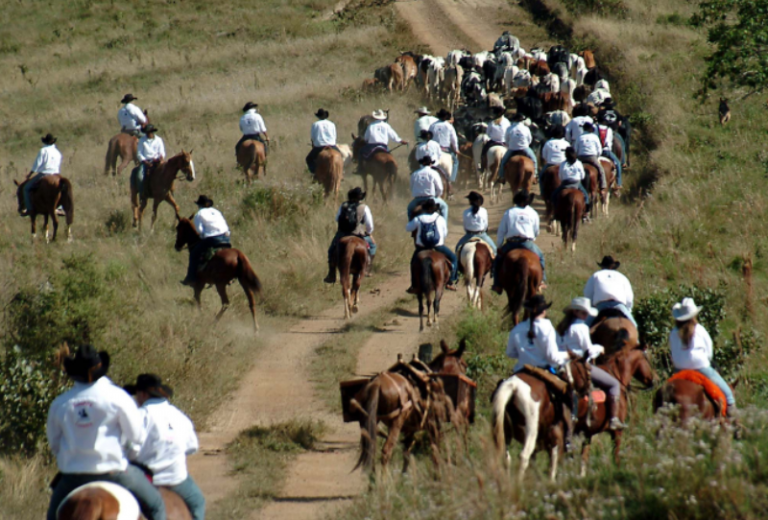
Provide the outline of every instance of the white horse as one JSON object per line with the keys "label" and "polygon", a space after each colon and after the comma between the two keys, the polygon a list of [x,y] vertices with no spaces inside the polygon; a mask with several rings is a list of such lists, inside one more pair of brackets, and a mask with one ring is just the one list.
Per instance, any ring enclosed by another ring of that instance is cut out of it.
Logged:
{"label": "white horse", "polygon": [[[491,191],[491,195],[492,201],[495,201],[493,193],[494,191],[494,186],[497,184],[502,160],[507,151],[507,148],[500,146],[493,146],[486,152],[486,168],[482,175],[483,183],[480,187],[489,188]],[[499,184],[499,195],[500,197],[503,184]]]}
{"label": "white horse", "polygon": [[[483,129],[483,132],[478,135],[473,143],[472,148],[474,170],[481,188],[483,188],[483,171],[481,170],[482,158],[482,150],[486,144],[490,139]],[[486,124],[484,128],[488,128]]]}
{"label": "white horse", "polygon": [[349,168],[352,164],[353,160],[353,156],[352,151],[350,145],[344,144],[337,144],[337,147],[341,153],[343,160],[343,170],[346,174],[346,172],[350,172]]}

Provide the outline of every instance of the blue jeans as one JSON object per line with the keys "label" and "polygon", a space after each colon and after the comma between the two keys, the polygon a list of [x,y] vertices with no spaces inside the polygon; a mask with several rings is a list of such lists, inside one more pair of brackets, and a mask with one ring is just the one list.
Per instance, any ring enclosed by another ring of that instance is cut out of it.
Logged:
{"label": "blue jeans", "polygon": [[449,208],[446,202],[442,199],[440,197],[416,197],[408,204],[407,211],[408,220],[409,222],[413,219],[416,206],[431,198],[435,198],[434,199],[439,207],[439,212],[448,223],[448,218]]}
{"label": "blue jeans", "polygon": [[627,161],[627,151],[625,142],[623,138],[618,132],[614,130],[614,138],[618,140],[619,141],[622,152],[622,156],[624,160],[625,165]]}
{"label": "blue jeans", "polygon": [[[337,254],[338,241],[342,238],[348,235],[340,231],[337,231],[328,250],[328,263],[336,265],[338,252]],[[364,239],[369,246],[368,252],[371,257],[375,256],[377,251],[377,245],[370,236],[366,236],[362,237],[359,237]]]}
{"label": "blue jeans", "polygon": [[186,480],[174,486],[167,487],[181,497],[187,506],[191,514],[193,520],[204,520],[205,516],[205,499],[201,491],[190,475]]}
{"label": "blue jeans", "polygon": [[499,180],[504,179],[505,173],[505,168],[506,164],[511,157],[516,153],[523,152],[533,161],[534,167],[534,172],[538,170],[538,162],[535,154],[532,149],[529,147],[523,150],[508,150],[502,159],[498,176]]}
{"label": "blue jeans", "polygon": [[[445,152],[450,154],[452,158],[453,163],[452,164],[452,171],[450,177],[450,182],[453,183],[456,181],[459,167],[458,157],[456,153],[452,151],[448,152]],[[447,191],[447,186],[446,189]],[[447,217],[446,218],[447,221]]]}
{"label": "blue jeans", "polygon": [[[447,246],[443,245],[432,248],[436,251],[441,253],[446,256],[451,263],[451,272],[449,282],[449,284],[453,285],[457,283],[458,279],[458,264],[456,256],[454,252],[450,250]],[[416,257],[419,253],[429,249],[418,246],[416,246],[412,259]]]}
{"label": "blue jeans", "polygon": [[460,239],[455,248],[455,251],[457,255],[463,246],[471,239],[477,237],[484,241],[491,249],[495,256],[497,252],[497,247],[495,243],[487,233],[488,232],[466,232],[466,234]]}
{"label": "blue jeans", "polygon": [[726,400],[728,406],[735,406],[736,402],[732,391],[728,384],[716,370],[710,366],[705,368],[696,369],[696,371],[707,377],[709,379],[724,393]]}
{"label": "blue jeans", "polygon": [[604,149],[602,155],[611,159],[614,164],[616,168],[616,181],[618,186],[622,186],[622,168],[621,163],[617,157],[612,150]]}
{"label": "blue jeans", "polygon": [[[578,189],[584,194],[585,200],[585,204],[589,204],[590,201],[588,192],[582,182],[578,182],[574,183],[562,184],[556,188],[552,194],[551,199],[552,203],[555,204],[560,193],[561,192],[566,189]],[[589,178],[586,176],[584,182],[589,182]]]}
{"label": "blue jeans", "polygon": [[37,173],[32,177],[28,180],[24,186],[23,193],[25,207],[28,213],[32,213],[31,192],[36,183],[46,175],[42,173]]}
{"label": "blue jeans", "polygon": [[197,271],[203,255],[207,249],[217,247],[230,247],[230,238],[226,234],[202,239],[189,251],[189,264],[186,279],[188,281],[195,281],[197,277]]}
{"label": "blue jeans", "polygon": [[526,249],[534,253],[539,257],[542,270],[542,278],[545,283],[547,279],[545,268],[545,262],[543,253],[533,240],[521,240],[519,241],[507,240],[499,251],[494,261],[493,272],[494,270],[494,279],[498,284],[498,272],[501,267],[504,258],[508,252],[518,248]]}
{"label": "blue jeans", "polygon": [[[637,323],[632,315],[630,310],[623,304],[619,302],[613,300],[609,300],[594,304],[595,308],[599,311],[602,311],[606,309],[615,309],[620,311],[629,320],[637,327]],[[591,317],[587,317],[586,323],[591,326],[594,322],[595,318]]]}
{"label": "blue jeans", "polygon": [[52,494],[46,520],[56,520],[57,509],[69,493],[82,485],[97,481],[106,481],[115,483],[124,487],[134,495],[141,507],[142,512],[151,520],[166,520],[165,504],[159,492],[149,481],[141,470],[137,466],[129,465],[126,471],[101,474],[62,474]]}

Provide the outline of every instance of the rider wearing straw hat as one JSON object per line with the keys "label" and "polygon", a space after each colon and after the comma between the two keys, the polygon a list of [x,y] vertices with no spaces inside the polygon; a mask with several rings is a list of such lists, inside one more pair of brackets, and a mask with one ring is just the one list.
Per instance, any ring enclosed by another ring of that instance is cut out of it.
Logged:
{"label": "rider wearing straw hat", "polygon": [[131,102],[138,99],[130,93],[125,95],[121,101],[124,105],[118,112],[118,121],[121,127],[121,132],[138,137],[140,137],[142,128],[148,121],[146,116],[139,107]]}
{"label": "rider wearing straw hat", "polygon": [[677,303],[673,306],[672,313],[675,320],[675,328],[670,332],[669,341],[672,361],[676,372],[682,370],[693,370],[702,374],[714,383],[725,394],[727,405],[727,415],[732,418],[737,407],[731,388],[717,371],[711,366],[713,355],[713,342],[709,334],[703,326],[698,323],[697,316],[703,308],[697,306],[692,298],[684,298],[681,303]]}
{"label": "rider wearing straw hat", "polygon": [[424,106],[417,109],[415,112],[418,116],[414,124],[414,135],[417,143],[425,142],[425,139],[422,134],[424,130],[428,130],[432,125],[438,121],[437,117],[432,116],[430,111]]}
{"label": "rider wearing straw hat", "polygon": [[315,174],[317,156],[326,148],[331,148],[341,153],[337,145],[337,133],[335,124],[328,120],[329,114],[327,110],[320,108],[314,115],[319,119],[311,126],[311,139],[313,148],[306,158],[306,163],[310,172]]}
{"label": "rider wearing straw hat", "polygon": [[[631,285],[627,277],[617,271],[621,263],[610,256],[605,256],[598,265],[603,268],[592,275],[585,285],[584,294],[599,311],[607,309],[614,309],[618,310],[637,327],[637,323],[631,313],[634,297]],[[589,324],[594,321],[590,319]]]}

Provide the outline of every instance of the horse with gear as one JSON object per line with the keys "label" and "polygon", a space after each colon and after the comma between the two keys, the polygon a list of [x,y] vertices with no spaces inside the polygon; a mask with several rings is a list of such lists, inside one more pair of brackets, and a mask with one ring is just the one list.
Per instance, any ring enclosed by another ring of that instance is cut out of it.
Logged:
{"label": "horse with gear", "polygon": [[506,134],[511,124],[509,120],[505,117],[505,109],[502,107],[493,107],[491,116],[495,118],[487,124],[486,134],[489,139],[483,146],[481,153],[481,168],[484,172],[489,166],[487,156],[491,148],[497,146],[507,150],[506,139]]}
{"label": "horse with gear", "polygon": [[149,123],[145,113],[137,106],[132,102],[138,99],[130,93],[125,95],[121,101],[124,105],[118,112],[117,118],[121,128],[121,132],[138,138],[141,136],[144,126]]}
{"label": "horse with gear", "polygon": [[584,131],[578,139],[574,147],[579,160],[584,164],[588,164],[596,168],[599,174],[598,181],[599,190],[606,190],[608,186],[605,169],[598,158],[602,155],[603,147],[592,123],[586,123],[582,126]]}
{"label": "horse with gear", "polygon": [[30,215],[33,209],[31,198],[31,193],[35,188],[38,182],[42,180],[45,176],[60,174],[62,155],[55,145],[57,138],[50,133],[48,133],[40,139],[44,146],[40,149],[30,170],[25,180],[21,182],[23,194],[23,208],[19,207],[19,213],[22,217]]}
{"label": "horse with gear", "polygon": [[236,155],[242,144],[249,140],[256,140],[263,144],[265,156],[267,155],[270,141],[265,123],[263,117],[258,112],[258,104],[249,101],[242,107],[243,115],[240,119],[239,126],[243,135],[236,144],[235,149]]}
{"label": "horse with gear", "polygon": [[207,257],[209,261],[217,249],[226,248],[231,248],[230,238],[231,234],[228,226],[223,216],[219,210],[215,209],[213,200],[204,195],[200,195],[195,203],[199,209],[193,217],[194,226],[201,239],[195,245],[189,249],[189,263],[186,278],[180,282],[184,285],[192,287],[196,285],[198,272],[205,268],[207,262],[203,261]]}
{"label": "horse with gear", "polygon": [[[124,105],[118,112],[118,121],[121,127],[121,131],[109,140],[105,161],[104,175],[108,175],[111,169],[113,176],[121,174],[125,167],[131,162],[138,164],[137,150],[138,140],[143,134],[144,127],[149,123],[148,112],[140,109],[131,102],[138,99],[131,94],[126,94],[121,101]],[[121,164],[117,165],[118,156],[121,160]]]}
{"label": "horse with gear", "polygon": [[630,283],[626,276],[618,272],[621,263],[610,256],[605,256],[598,264],[602,269],[594,273],[587,282],[584,289],[584,294],[600,312],[597,317],[590,320],[589,325],[597,326],[608,310],[616,310],[633,323],[636,331],[637,323],[631,313],[634,297],[633,291]]}
{"label": "horse with gear", "polygon": [[[453,117],[451,113],[445,109],[441,109],[437,114],[438,121],[433,124],[429,129],[432,134],[435,141],[440,145],[442,153],[450,157],[451,159],[450,183],[455,182],[458,174],[458,158],[459,150],[458,137],[455,128],[451,122]],[[447,163],[447,159],[441,158],[441,163]]]}
{"label": "horse with gear", "polygon": [[[470,203],[470,207],[463,212],[463,223],[465,234],[458,242],[455,249],[459,264],[460,271],[464,274],[464,278],[470,305],[480,308],[482,289],[486,274],[492,271],[493,261],[496,254],[496,243],[487,235],[488,225],[488,214],[486,209],[482,207],[484,199],[480,193],[473,191],[466,197]],[[473,290],[472,286],[473,282],[475,286]]]}
{"label": "horse with gear", "polygon": [[523,155],[528,157],[533,163],[534,172],[538,171],[538,161],[531,147],[533,141],[533,137],[531,131],[525,123],[526,118],[523,114],[517,113],[512,119],[512,123],[507,130],[505,140],[508,150],[502,161],[499,172],[499,178],[504,179],[506,172],[506,165],[511,158],[518,155]]}
{"label": "horse with gear", "polygon": [[561,192],[567,189],[578,189],[584,196],[587,213],[589,210],[591,201],[589,197],[590,185],[590,178],[587,176],[583,165],[577,156],[575,149],[569,146],[565,151],[566,158],[559,166],[558,176],[561,184],[553,191],[550,199],[553,205],[556,206]]}
{"label": "horse with gear", "polygon": [[321,108],[314,114],[319,120],[312,124],[311,131],[311,135],[312,149],[305,159],[308,169],[313,175],[316,173],[318,156],[323,150],[330,149],[334,150],[340,154],[342,154],[337,145],[337,136],[336,127],[334,123],[328,120],[329,114],[327,110]]}
{"label": "horse with gear", "polygon": [[336,215],[337,231],[328,250],[328,260],[329,270],[324,282],[331,284],[336,283],[336,271],[339,266],[339,253],[338,246],[341,239],[348,236],[354,236],[363,240],[366,245],[367,255],[363,273],[368,276],[377,251],[377,245],[372,236],[374,224],[370,207],[362,202],[366,197],[366,193],[359,186],[348,192],[347,196],[348,200],[339,207]]}
{"label": "horse with gear", "polygon": [[166,153],[163,139],[156,135],[157,129],[153,124],[147,124],[144,129],[145,134],[139,139],[137,150],[137,158],[140,164],[131,171],[131,185],[135,184],[140,194],[145,195],[150,182],[151,175],[166,158]]}
{"label": "horse with gear", "polygon": [[413,173],[421,167],[421,159],[428,155],[432,160],[431,166],[437,170],[440,175],[442,182],[442,191],[448,195],[448,197],[452,197],[453,191],[450,179],[450,174],[443,158],[442,151],[439,144],[433,138],[432,133],[428,130],[422,130],[420,135],[421,139],[417,144],[409,155],[409,167]]}

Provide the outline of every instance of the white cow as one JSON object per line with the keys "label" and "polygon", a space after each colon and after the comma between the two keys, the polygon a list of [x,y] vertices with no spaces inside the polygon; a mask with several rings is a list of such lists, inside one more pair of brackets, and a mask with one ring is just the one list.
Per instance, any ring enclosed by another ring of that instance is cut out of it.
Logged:
{"label": "white cow", "polygon": [[429,66],[427,74],[427,94],[429,99],[440,96],[440,89],[444,76],[445,60],[441,57],[437,57],[432,60]]}
{"label": "white cow", "polygon": [[452,50],[447,54],[446,62],[447,66],[454,67],[458,66],[461,59],[464,55],[464,52],[460,50]]}
{"label": "white cow", "polygon": [[503,78],[502,83],[503,87],[503,91],[505,95],[509,95],[513,87],[515,75],[519,72],[519,68],[515,65],[505,68],[503,72]]}

